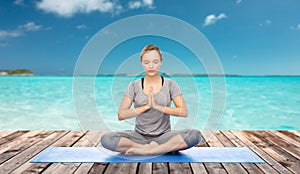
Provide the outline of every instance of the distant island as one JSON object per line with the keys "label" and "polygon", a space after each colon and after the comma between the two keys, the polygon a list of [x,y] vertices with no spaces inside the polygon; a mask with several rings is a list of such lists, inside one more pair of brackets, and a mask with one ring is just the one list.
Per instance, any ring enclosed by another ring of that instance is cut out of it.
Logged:
{"label": "distant island", "polygon": [[34,76],[34,73],[31,71],[27,69],[17,69],[15,70],[0,70],[0,76]]}

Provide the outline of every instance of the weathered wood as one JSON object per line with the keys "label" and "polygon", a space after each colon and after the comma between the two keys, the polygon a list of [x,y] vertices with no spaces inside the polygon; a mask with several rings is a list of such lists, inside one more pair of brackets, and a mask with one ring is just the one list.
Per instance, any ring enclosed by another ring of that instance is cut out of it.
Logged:
{"label": "weathered wood", "polygon": [[152,170],[153,168],[152,173],[155,174],[170,173],[167,171],[169,171],[168,167],[168,163],[153,163],[152,166]]}
{"label": "weathered wood", "polygon": [[50,145],[58,139],[62,137],[66,132],[62,131],[57,131],[44,138],[37,143],[35,145],[28,148],[17,155],[11,158],[1,165],[0,166],[0,171],[2,171],[5,173],[9,173],[17,168],[29,160],[38,153]]}
{"label": "weathered wood", "polygon": [[[295,135],[293,138],[295,138],[295,140],[300,142],[300,131],[298,130],[299,131],[294,130],[293,131],[289,131],[291,133]],[[283,131],[283,132],[287,132],[287,131]]]}
{"label": "weathered wood", "polygon": [[15,132],[14,130],[1,130],[0,133],[0,139],[1,139],[6,136]]}
{"label": "weathered wood", "polygon": [[[290,149],[290,145],[284,142],[279,138],[277,137],[275,141],[277,142],[272,141],[274,140],[274,136],[265,131],[257,132],[252,131],[251,134],[259,138],[260,140],[256,146],[260,147],[278,162],[285,167],[294,173],[300,171],[300,164],[299,159],[298,159],[294,156],[290,154],[291,153],[293,154],[295,154],[290,151],[296,152]],[[285,149],[283,148],[281,147],[285,147]],[[291,148],[295,148],[297,147],[293,147]],[[290,152],[290,153],[288,153],[286,152]]]}
{"label": "weathered wood", "polygon": [[0,141],[0,145],[10,142],[16,138],[22,135],[23,134],[27,133],[29,131],[17,131],[13,132],[3,137],[1,137]]}
{"label": "weathered wood", "polygon": [[[224,168],[221,163],[205,163],[204,165],[208,173],[210,173],[215,174],[213,173],[223,174],[227,173],[225,169]],[[208,146],[206,147],[213,145],[217,146],[213,143],[215,143],[215,140],[212,132],[210,131],[201,131],[202,136],[205,141],[205,144],[202,146]]]}
{"label": "weathered wood", "polygon": [[[17,174],[22,172],[23,173],[37,173],[43,171],[48,168],[51,164],[52,163],[33,163],[33,164],[28,161],[22,165],[14,171],[12,172]],[[78,141],[79,137],[81,137],[85,133],[81,131],[69,131],[71,132],[66,131],[66,134],[51,145],[52,146],[65,146],[65,147],[70,146],[75,143],[74,142]],[[32,158],[34,158],[38,155],[37,153],[37,155]],[[55,166],[54,164],[53,166]]]}
{"label": "weathered wood", "polygon": [[[76,143],[75,146],[79,146],[82,142],[81,141],[89,142],[89,146],[100,146],[100,138],[103,133],[102,131],[90,131],[82,138],[81,138],[77,145]],[[75,174],[88,173],[91,169],[91,171],[95,171],[99,170],[99,167],[103,165],[84,164],[81,164],[77,169],[75,172]],[[93,167],[95,167],[98,169],[93,169]]]}
{"label": "weathered wood", "polygon": [[292,139],[288,138],[284,135],[276,134],[277,131],[266,131],[267,136],[265,138],[272,142],[273,143],[278,145],[283,150],[294,156],[298,160],[300,160],[300,142],[296,142]]}
{"label": "weathered wood", "polygon": [[152,174],[152,163],[139,163],[138,168],[138,172],[136,173],[141,174]]}
{"label": "weathered wood", "polygon": [[[271,157],[265,152],[257,146],[257,142],[260,140],[258,138],[253,136],[250,134],[248,133],[251,131],[232,131],[233,134],[243,141],[243,142],[246,146],[252,150],[257,154],[267,163],[273,168],[277,171],[277,173],[281,173],[290,174],[291,172],[275,160]],[[275,171],[269,168],[270,167],[264,168],[263,165],[265,164],[256,164],[266,173],[276,173]]]}
{"label": "weathered wood", "polygon": [[78,174],[95,173],[187,173],[253,173],[297,173],[300,169],[299,157],[300,131],[202,131],[203,138],[198,146],[223,146],[227,147],[238,146],[246,146],[261,157],[267,163],[263,164],[241,164],[189,163],[125,163],[111,164],[107,163],[99,164],[75,164],[29,163],[29,161],[45,148],[49,146],[99,146],[99,140],[103,132],[99,131],[6,131],[0,131],[0,141],[3,145],[0,145],[0,160],[4,160],[0,166],[0,173],[74,173]]}
{"label": "weathered wood", "polygon": [[[203,163],[190,163],[191,169],[193,173],[196,173],[207,174],[206,168],[205,167]],[[208,146],[207,143],[206,143],[204,138],[202,134],[201,136],[201,140],[199,144],[195,146],[200,147],[206,147]]]}
{"label": "weathered wood", "polygon": [[[241,164],[223,164],[224,167],[228,173],[233,173],[235,172],[241,174],[245,173],[244,174],[248,173],[243,167]],[[218,140],[219,140],[221,144],[222,143],[223,146],[230,147],[235,147],[235,145],[225,136],[224,135],[221,131],[216,131],[216,133],[214,134]]]}
{"label": "weathered wood", "polygon": [[169,163],[169,169],[170,173],[175,174],[192,174],[192,171],[190,166],[189,163]]}
{"label": "weathered wood", "polygon": [[[216,163],[212,164],[212,163],[210,164],[204,164],[206,168],[209,172],[210,173],[215,171],[213,170],[217,170],[217,173],[224,173],[231,172],[233,169],[234,168],[227,164],[220,164]],[[219,132],[206,131],[203,135],[203,136],[206,140],[208,146],[213,147],[223,147],[224,145],[219,141],[215,135],[215,134],[219,134]],[[240,172],[243,173],[245,172],[241,169],[240,171],[235,171],[238,173]]]}
{"label": "weathered wood", "polygon": [[[89,147],[96,146],[99,142],[99,138],[101,134],[101,132],[97,131],[89,131],[82,137],[72,146],[77,147]],[[75,170],[79,172],[79,171],[83,170],[82,168],[78,169],[80,166],[80,164],[76,163],[78,164],[73,164],[63,165],[56,169],[55,173],[63,173],[67,174],[67,173],[63,171],[68,171],[68,173],[73,173]],[[89,166],[92,167],[92,165]]]}
{"label": "weathered wood", "polygon": [[[268,131],[271,133],[281,138],[286,142],[289,144],[292,144],[298,147],[299,149],[300,145],[300,137],[298,142],[297,139],[298,138],[295,138],[294,134],[290,133],[289,132],[289,131]],[[298,152],[300,153],[299,150]]]}
{"label": "weathered wood", "polygon": [[5,143],[1,145],[0,146],[0,154],[1,154],[15,146],[24,142],[27,142],[31,140],[38,134],[42,132],[43,131],[32,131],[28,132],[18,137],[12,141]]}
{"label": "weathered wood", "polygon": [[[251,141],[248,140],[248,142],[245,137],[241,135],[237,136],[234,134],[239,132],[238,131],[227,131],[229,132],[224,132],[224,133],[227,137],[231,139],[231,142],[235,144],[237,146],[247,147],[257,154],[259,156],[264,160],[268,159],[267,154],[266,154],[262,152],[262,154],[258,153],[262,150],[258,149],[256,149],[254,143],[253,145]],[[274,168],[267,164],[256,164],[257,167],[264,173],[278,173]],[[265,157],[265,158],[263,157],[264,155]]]}
{"label": "weathered wood", "polygon": [[[5,151],[0,154],[0,164],[4,163],[5,161],[9,160],[9,159],[14,157],[25,150],[26,149],[39,142],[45,138],[45,137],[49,135],[45,132],[43,132],[39,134],[32,139],[31,139],[28,141],[21,143],[18,144]],[[47,132],[50,134],[53,132]]]}
{"label": "weathered wood", "polygon": [[[108,164],[104,164],[98,163],[97,164],[93,164],[88,173],[89,174],[100,174],[104,173],[105,169],[107,168]],[[83,171],[76,171],[75,173],[81,174],[85,174],[85,172]]]}
{"label": "weathered wood", "polygon": [[[222,131],[222,133],[224,136],[224,137],[228,138],[233,145],[237,147],[245,146],[242,142],[242,141],[232,134],[231,133],[230,131]],[[261,174],[264,172],[255,164],[241,164],[246,170],[248,173],[253,174]],[[226,146],[229,144],[223,144]],[[270,168],[272,169],[271,166]]]}
{"label": "weathered wood", "polygon": [[202,174],[207,174],[207,171],[204,165],[202,164],[204,163],[190,163],[192,171],[194,172],[192,173],[196,173],[199,174],[197,173]]}
{"label": "weathered wood", "polygon": [[138,163],[111,163],[111,165],[110,163],[105,171],[105,174],[112,174],[110,173],[117,174],[136,174],[137,167]]}

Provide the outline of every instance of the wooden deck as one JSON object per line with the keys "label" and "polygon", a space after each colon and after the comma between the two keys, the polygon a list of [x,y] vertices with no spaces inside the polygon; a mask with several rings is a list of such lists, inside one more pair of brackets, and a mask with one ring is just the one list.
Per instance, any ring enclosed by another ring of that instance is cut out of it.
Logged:
{"label": "wooden deck", "polygon": [[299,173],[300,169],[300,131],[217,131],[213,132],[207,131],[202,131],[203,138],[199,146],[246,146],[261,157],[267,163],[263,164],[239,164],[207,163],[135,163],[105,164],[55,164],[49,163],[45,164],[31,163],[28,162],[48,146],[95,146],[98,144],[100,137],[103,132],[97,131],[0,131],[0,173],[65,173],[63,174],[72,173],[78,174],[83,173],[135,173],[149,174],[152,173],[168,173],[177,174],[186,173],[237,173],[241,174],[246,173],[282,173],[286,174],[293,173]]}

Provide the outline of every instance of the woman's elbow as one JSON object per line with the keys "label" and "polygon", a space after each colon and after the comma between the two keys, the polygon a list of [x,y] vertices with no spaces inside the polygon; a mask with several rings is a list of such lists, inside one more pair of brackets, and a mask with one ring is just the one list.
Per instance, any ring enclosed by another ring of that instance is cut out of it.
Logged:
{"label": "woman's elbow", "polygon": [[188,110],[186,109],[182,109],[180,116],[183,117],[187,117],[188,115]]}
{"label": "woman's elbow", "polygon": [[124,116],[123,118],[119,112],[118,115],[118,120],[120,121],[124,120]]}

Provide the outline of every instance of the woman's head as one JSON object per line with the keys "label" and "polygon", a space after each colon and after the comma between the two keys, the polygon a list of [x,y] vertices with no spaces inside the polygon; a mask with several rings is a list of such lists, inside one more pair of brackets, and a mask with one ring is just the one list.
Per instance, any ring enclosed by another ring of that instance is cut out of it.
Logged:
{"label": "woman's head", "polygon": [[151,76],[156,75],[157,75],[159,70],[162,63],[162,54],[159,48],[156,46],[152,44],[145,46],[142,50],[140,55],[140,59],[143,67],[147,75]]}
{"label": "woman's head", "polygon": [[162,61],[162,54],[159,48],[160,47],[155,46],[157,45],[150,44],[146,46],[145,46],[142,50],[140,54],[140,60],[142,61],[144,54],[150,51],[157,51],[157,53],[158,53],[160,57],[160,61]]}

